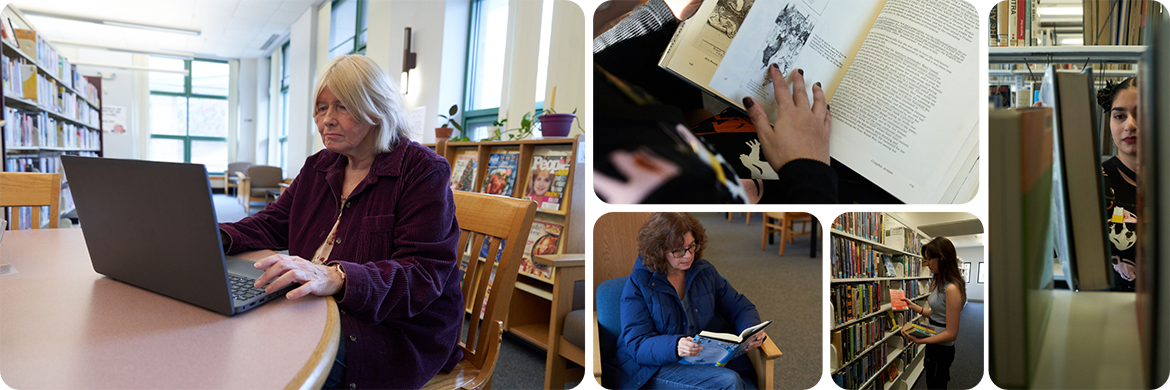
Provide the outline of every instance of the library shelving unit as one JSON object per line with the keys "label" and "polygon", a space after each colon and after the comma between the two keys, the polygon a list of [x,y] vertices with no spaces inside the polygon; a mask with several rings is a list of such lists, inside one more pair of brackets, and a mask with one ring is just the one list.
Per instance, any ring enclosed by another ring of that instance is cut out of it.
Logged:
{"label": "library shelving unit", "polygon": [[889,290],[898,289],[917,304],[926,306],[931,274],[921,254],[922,243],[928,236],[887,213],[842,213],[831,226],[831,262],[830,299],[831,305],[830,338],[831,349],[830,362],[832,378],[845,389],[903,390],[911,388],[922,372],[924,355],[922,345],[907,345],[900,335],[900,328],[908,322],[926,322],[921,316],[907,310],[893,310]]}
{"label": "library shelving unit", "polygon": [[[11,27],[17,36],[10,39],[0,39],[3,88],[0,103],[3,107],[3,131],[0,135],[0,154],[4,156],[3,172],[33,172],[60,173],[60,156],[65,154],[101,157],[103,137],[101,125],[100,77],[81,76],[75,67],[33,28],[20,11],[8,5],[2,12],[5,23],[15,23]],[[48,223],[47,218],[60,218],[73,212],[74,207],[67,179],[63,174],[59,216],[50,216],[45,211],[45,220],[39,222],[42,227]],[[4,213],[9,220],[20,219],[27,222],[31,214],[27,208],[12,208]]]}
{"label": "library shelving unit", "polygon": [[[526,140],[471,142],[455,142],[443,141],[425,145],[434,149],[451,163],[453,181],[475,174],[463,180],[464,191],[484,192],[493,154],[514,154],[516,176],[510,191],[502,194],[517,198],[525,198],[527,183],[533,170],[533,159],[540,155],[542,161],[548,158],[567,159],[567,172],[560,172],[565,177],[560,199],[553,202],[539,201],[538,207],[528,245],[537,248],[540,255],[584,253],[584,240],[583,223],[573,224],[573,220],[584,221],[583,207],[573,208],[575,191],[576,165],[579,142],[579,137]],[[533,262],[530,257],[533,250],[529,247],[519,271],[505,324],[505,330],[542,348],[548,348],[550,318],[553,302],[554,269]],[[480,261],[485,261],[481,252]]]}

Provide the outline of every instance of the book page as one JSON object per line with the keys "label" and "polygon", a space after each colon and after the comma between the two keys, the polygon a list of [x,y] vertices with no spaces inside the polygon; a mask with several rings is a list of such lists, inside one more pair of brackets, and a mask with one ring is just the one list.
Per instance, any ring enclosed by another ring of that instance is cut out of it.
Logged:
{"label": "book page", "polygon": [[742,98],[751,96],[763,105],[771,120],[775,120],[775,96],[767,68],[775,62],[786,76],[794,69],[803,69],[809,92],[814,82],[821,82],[827,98],[831,97],[853,60],[883,4],[884,0],[845,1],[841,0],[791,0],[759,2],[755,4],[710,82],[710,88],[726,97],[729,102],[742,107]]}
{"label": "book page", "polygon": [[702,88],[708,84],[756,0],[716,0],[704,2],[692,17],[687,20],[678,28],[659,65],[663,68]]}
{"label": "book page", "polygon": [[830,149],[832,157],[864,176],[906,203],[937,203],[954,180],[946,174],[960,171],[953,166],[965,163],[974,144],[970,142],[980,113],[976,90],[979,86],[973,75],[978,73],[978,13],[974,7],[962,0],[946,0],[935,2],[931,8],[909,0],[888,0],[832,100],[833,118]]}

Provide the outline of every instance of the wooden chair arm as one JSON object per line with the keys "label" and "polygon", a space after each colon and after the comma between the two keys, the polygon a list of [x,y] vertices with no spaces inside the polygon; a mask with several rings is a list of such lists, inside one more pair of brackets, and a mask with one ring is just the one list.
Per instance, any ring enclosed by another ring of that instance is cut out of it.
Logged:
{"label": "wooden chair arm", "polygon": [[474,379],[459,388],[469,390],[475,390],[490,389],[490,385],[501,347],[503,326],[502,321],[496,321],[496,323],[490,326],[488,337],[490,350],[484,364],[484,368],[480,371]]}
{"label": "wooden chair arm", "polygon": [[533,261],[539,264],[549,266],[554,268],[571,267],[579,266],[584,268],[585,262],[585,255],[582,253],[578,254],[567,254],[545,255],[539,255],[533,256]]}
{"label": "wooden chair arm", "polygon": [[757,387],[763,389],[769,389],[773,388],[774,370],[775,364],[774,360],[783,355],[774,343],[772,338],[770,337],[762,343],[760,347],[747,352],[747,354],[754,368],[757,375],[756,382]]}
{"label": "wooden chair arm", "polygon": [[600,341],[598,332],[599,326],[597,319],[597,313],[595,310],[593,318],[594,319],[592,332],[593,338],[593,374],[598,385],[601,385],[602,371],[602,367],[600,347]]}

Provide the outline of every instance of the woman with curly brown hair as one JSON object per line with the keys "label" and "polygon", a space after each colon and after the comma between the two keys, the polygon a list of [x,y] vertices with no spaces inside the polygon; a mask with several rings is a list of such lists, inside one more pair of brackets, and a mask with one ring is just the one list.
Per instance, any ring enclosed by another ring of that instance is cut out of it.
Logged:
{"label": "woman with curly brown hair", "polygon": [[[638,258],[622,293],[620,343],[612,364],[617,369],[614,387],[624,389],[655,388],[736,389],[753,388],[754,371],[745,355],[724,366],[685,365],[678,363],[682,357],[698,355],[702,347],[692,342],[690,337],[708,328],[720,317],[735,326],[735,334],[761,322],[755,306],[731,286],[702,255],[707,241],[705,230],[696,218],[686,213],[655,213],[649,217],[638,233]],[[767,336],[761,331],[752,339],[749,349],[757,348]]]}
{"label": "woman with curly brown hair", "polygon": [[1137,125],[1138,95],[1136,79],[1128,78],[1118,83],[1107,83],[1106,87],[1097,92],[1097,102],[1108,116],[1112,138],[1117,148],[1117,155],[1101,164],[1105,188],[1107,223],[1109,227],[1109,238],[1113,245],[1110,261],[1115,272],[1115,282],[1113,290],[1134,292],[1136,276],[1136,240],[1137,236],[1136,197],[1136,182],[1139,169],[1137,157],[1139,129]]}
{"label": "woman with curly brown hair", "polygon": [[928,389],[945,389],[950,378],[949,371],[955,355],[954,341],[957,337],[960,323],[960,312],[967,302],[966,285],[958,265],[957,252],[952,242],[944,237],[937,237],[923,246],[922,253],[926,263],[932,274],[932,286],[928,301],[929,307],[922,307],[907,299],[903,298],[911,310],[929,319],[930,326],[945,329],[932,336],[920,339],[912,336],[903,329],[901,334],[910,342],[916,344],[927,344],[924,365],[924,372]]}

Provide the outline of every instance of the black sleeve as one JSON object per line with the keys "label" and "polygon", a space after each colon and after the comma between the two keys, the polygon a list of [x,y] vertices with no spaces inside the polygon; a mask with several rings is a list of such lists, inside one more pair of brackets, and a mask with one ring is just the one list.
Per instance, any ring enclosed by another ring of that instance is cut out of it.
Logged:
{"label": "black sleeve", "polygon": [[[663,0],[651,0],[645,4],[637,7],[627,16],[610,29],[595,38],[593,44],[593,51],[598,62],[603,62],[599,58],[612,57],[621,58],[623,54],[638,54],[621,51],[629,48],[618,48],[618,50],[609,50],[613,46],[619,43],[632,40],[644,40],[643,47],[657,47],[664,49],[678,25],[674,16]],[[653,44],[663,42],[660,46]]]}
{"label": "black sleeve", "polygon": [[594,39],[594,62],[619,78],[632,81],[666,104],[677,107],[684,111],[702,108],[702,95],[700,90],[659,67],[658,63],[679,25],[673,14],[663,0],[652,0],[634,9],[629,15],[614,26]]}
{"label": "black sleeve", "polygon": [[838,182],[836,172],[828,165],[818,161],[806,159],[799,159],[786,163],[777,173],[780,180],[764,180],[772,185],[765,187],[765,197],[776,203],[793,204],[829,204],[838,202]]}

